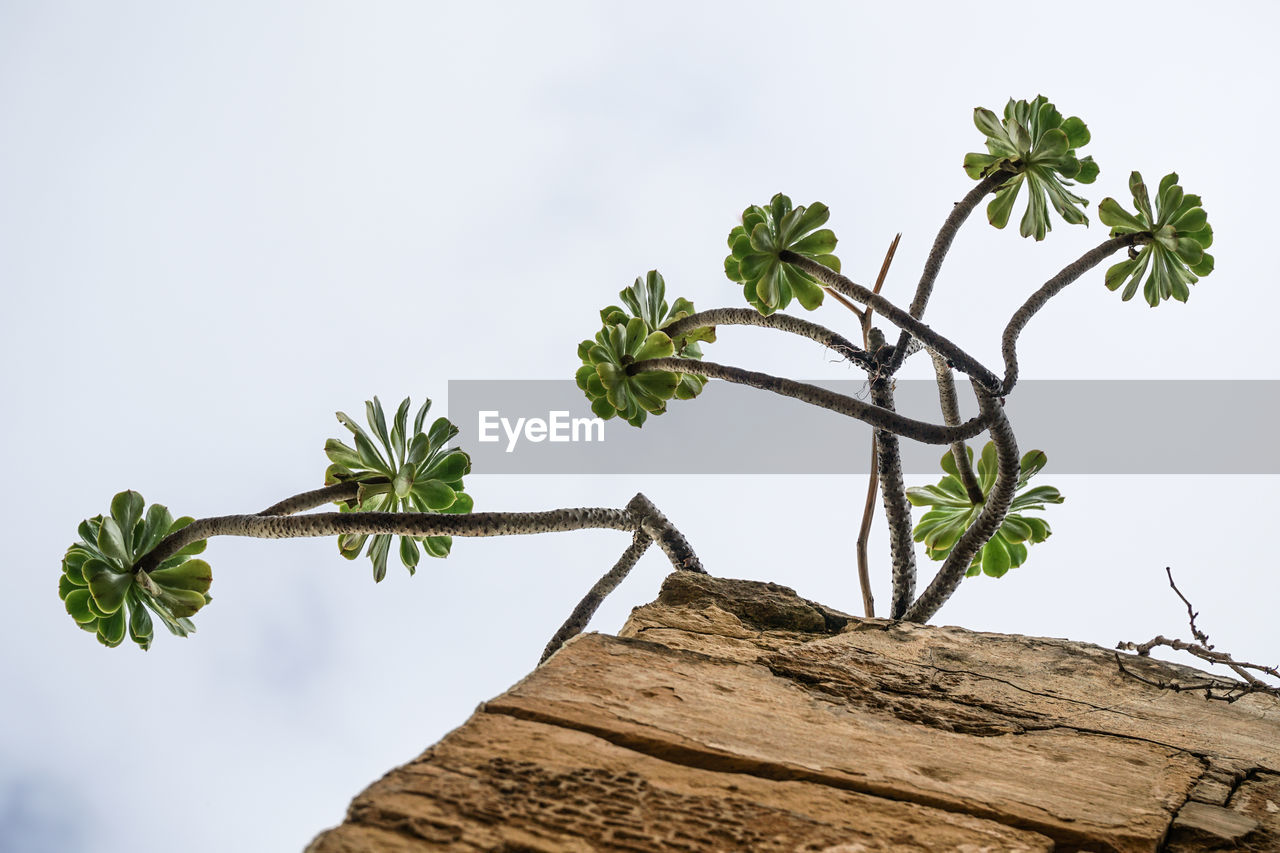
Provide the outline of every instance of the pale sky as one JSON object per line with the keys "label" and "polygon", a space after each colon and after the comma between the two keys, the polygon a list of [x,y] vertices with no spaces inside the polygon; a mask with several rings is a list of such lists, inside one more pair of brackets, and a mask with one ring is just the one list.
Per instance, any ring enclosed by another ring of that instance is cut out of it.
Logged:
{"label": "pale sky", "polygon": [[[0,3],[0,284],[7,304],[0,389],[11,486],[2,500],[10,592],[0,720],[0,848],[31,851],[295,850],[342,817],[350,798],[391,767],[408,761],[530,670],[555,627],[629,542],[617,531],[455,542],[453,556],[372,583],[368,561],[344,562],[331,540],[214,540],[205,555],[214,569],[213,600],[186,641],[160,632],[151,651],[102,648],[64,613],[55,591],[61,557],[82,518],[107,511],[112,494],[131,487],[182,516],[250,512],[322,482],[325,438],[343,436],[333,411],[361,412],[364,399],[432,398],[443,415],[448,379],[565,379],[577,368],[576,348],[620,290],[651,267],[700,308],[743,304],[722,271],[726,235],[743,208],[779,192],[830,205],[846,273],[869,283],[894,232],[905,235],[884,293],[905,305],[941,219],[970,186],[961,158],[983,144],[971,111],[1041,94],[1088,123],[1101,178],[1088,188],[1090,228],[1060,222],[1040,245],[971,219],[944,269],[927,319],[989,365],[999,366],[999,331],[1028,292],[1105,236],[1095,205],[1109,194],[1128,206],[1127,174],[1138,168],[1152,185],[1170,170],[1203,199],[1216,235],[1217,272],[1194,287],[1188,304],[1121,303],[1095,270],[1051,303],[1022,336],[1022,376],[1037,379],[1277,379],[1270,325],[1280,309],[1259,144],[1277,136],[1274,4],[1088,3],[1022,9],[1017,20],[946,3],[720,3],[574,4],[23,2]],[[986,630],[1066,637],[1105,645],[1189,632],[1162,572],[1170,564],[1219,648],[1275,664],[1277,582],[1268,520],[1279,510],[1275,477],[1055,477],[1051,446],[1044,479],[1068,496],[1046,514],[1056,533],[1006,578],[968,580],[935,621]],[[684,531],[712,574],[777,581],[846,612],[861,612],[851,548],[866,482],[851,477],[485,477],[467,479],[479,510],[622,504],[641,489]],[[813,345],[753,329],[723,329],[708,358],[805,380],[857,378]],[[669,566],[651,552],[596,618],[593,629],[616,631],[630,608],[652,599]],[[872,544],[879,603],[888,602],[888,549],[880,520]],[[1188,437],[1190,455],[1233,440],[1227,411],[1220,435]],[[829,302],[812,319],[855,332],[843,309]],[[679,448],[660,417],[644,428],[653,441]],[[850,421],[849,452],[865,453],[868,428]],[[1176,418],[1113,429],[1178,429]],[[929,374],[918,357],[906,376]]]}

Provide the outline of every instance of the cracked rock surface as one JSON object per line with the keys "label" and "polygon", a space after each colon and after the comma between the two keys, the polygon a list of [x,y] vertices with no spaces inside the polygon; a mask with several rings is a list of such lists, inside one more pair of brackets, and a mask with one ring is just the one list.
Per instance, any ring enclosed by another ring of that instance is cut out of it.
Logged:
{"label": "cracked rock surface", "polygon": [[[570,851],[967,851],[1280,851],[1280,701],[1257,694],[1230,704],[1160,689],[1119,673],[1113,651],[1082,643],[852,617],[799,597],[787,587],[680,572],[669,576],[657,601],[636,609],[618,636],[583,634],[417,759],[389,773],[355,798],[343,824],[318,836],[308,851],[489,851],[511,853]],[[1151,678],[1189,677],[1191,669],[1125,654],[1126,666]]]}

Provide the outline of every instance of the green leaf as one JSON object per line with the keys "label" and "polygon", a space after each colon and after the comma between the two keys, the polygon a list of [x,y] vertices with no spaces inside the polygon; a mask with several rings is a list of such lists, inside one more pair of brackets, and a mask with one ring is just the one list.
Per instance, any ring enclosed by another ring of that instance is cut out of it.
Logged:
{"label": "green leaf", "polygon": [[126,631],[126,624],[125,613],[123,609],[118,609],[107,617],[98,621],[97,635],[100,642],[109,647],[116,647],[123,641]]}
{"label": "green leaf", "polygon": [[373,565],[373,575],[375,582],[381,582],[386,576],[386,564],[391,536],[383,534],[374,536],[368,552]]}
{"label": "green leaf", "polygon": [[1011,566],[1010,554],[1001,536],[997,534],[990,539],[982,549],[982,572],[989,576],[998,578],[1003,576]]}
{"label": "green leaf", "polygon": [[388,463],[392,460],[394,456],[391,445],[385,416],[378,397],[375,395],[372,400],[366,402],[366,419],[386,451]]}
{"label": "green leaf", "polygon": [[141,536],[137,543],[136,554],[140,557],[150,552],[168,533],[174,522],[170,512],[162,505],[154,504],[147,510]]}
{"label": "green leaf", "polygon": [[399,546],[400,558],[403,565],[413,574],[420,559],[420,555],[417,542],[410,537],[401,536]]}
{"label": "green leaf", "polygon": [[112,516],[103,518],[96,543],[99,551],[122,568],[128,568],[131,564],[131,557],[122,532],[116,518]]}
{"label": "green leaf", "polygon": [[1009,220],[1013,205],[1024,181],[1023,176],[1018,176],[1000,187],[987,208],[987,216],[990,224],[999,229],[1003,229]]}
{"label": "green leaf", "polygon": [[174,567],[154,570],[150,574],[151,580],[158,585],[169,590],[181,590],[195,592],[203,595],[210,589],[212,581],[211,567],[204,560],[192,559]]}

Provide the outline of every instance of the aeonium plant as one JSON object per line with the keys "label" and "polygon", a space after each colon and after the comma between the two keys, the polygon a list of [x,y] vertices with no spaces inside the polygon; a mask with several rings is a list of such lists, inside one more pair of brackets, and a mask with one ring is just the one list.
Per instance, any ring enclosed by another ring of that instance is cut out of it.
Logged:
{"label": "aeonium plant", "polygon": [[[982,498],[975,501],[964,485],[953,454],[947,451],[940,460],[944,475],[938,484],[906,489],[906,493],[911,505],[934,507],[921,518],[913,532],[915,541],[925,543],[927,557],[942,562],[948,555],[962,534],[974,523],[995,483],[998,468],[995,442],[987,442],[975,468]],[[1047,485],[1028,488],[1029,481],[1048,463],[1044,451],[1034,450],[1024,454],[1020,462],[1015,495],[998,529],[973,558],[965,575],[974,576],[980,574],[1000,578],[1010,569],[1020,567],[1027,560],[1027,545],[1045,541],[1051,534],[1050,525],[1043,519],[1025,513],[1044,509],[1046,503],[1060,504],[1065,500],[1057,489]],[[972,463],[973,450],[966,447],[968,458]]]}
{"label": "aeonium plant", "polygon": [[[462,477],[470,472],[470,456],[448,444],[459,430],[443,417],[424,429],[431,402],[426,401],[409,422],[410,399],[401,402],[389,424],[377,396],[366,403],[369,431],[340,411],[337,418],[353,435],[354,447],[332,438],[324,447],[331,463],[325,472],[325,487],[290,496],[255,514],[173,519],[166,508],[155,504],[144,514],[142,497],[130,490],[114,496],[110,516],[89,518],[79,526],[80,539],[66,551],[58,588],[66,610],[78,624],[108,646],[118,646],[128,634],[144,651],[152,645],[152,613],[177,635],[186,636],[196,630],[191,618],[210,601],[211,570],[207,562],[191,558],[204,551],[210,536],[232,535],[267,539],[336,536],[342,556],[354,560],[368,540],[375,581],[383,580],[392,537],[400,537],[399,556],[412,575],[419,561],[419,547],[431,557],[448,557],[454,536],[479,537],[534,534],[587,529],[613,529],[631,532],[631,544],[608,574],[590,590],[546,647],[544,659],[584,628],[605,596],[622,580],[650,545],[656,543],[676,569],[703,572],[700,562],[684,537],[644,495],[637,494],[623,507],[582,507],[530,512],[472,512],[473,500],[463,489]],[[337,512],[310,512],[336,502]]]}
{"label": "aeonium plant", "polygon": [[[860,580],[867,615],[874,615],[874,604],[861,559],[877,487],[890,529],[893,589],[890,617],[918,621],[930,619],[966,576],[1000,577],[1026,560],[1029,546],[1049,538],[1049,523],[1032,513],[1063,499],[1053,486],[1028,487],[1028,480],[1046,464],[1043,451],[1021,454],[1003,405],[1018,381],[1017,341],[1024,327],[1054,296],[1116,252],[1127,249],[1131,258],[1110,268],[1104,282],[1112,290],[1128,279],[1124,299],[1131,298],[1140,278],[1150,270],[1144,291],[1152,304],[1169,297],[1185,301],[1189,284],[1212,271],[1211,234],[1198,197],[1183,193],[1174,174],[1161,182],[1154,211],[1136,172],[1130,182],[1138,212],[1131,215],[1109,198],[1100,205],[1100,217],[1112,230],[1110,238],[1071,263],[1031,293],[1010,318],[1001,337],[1002,377],[922,319],[952,241],[971,213],[989,196],[988,222],[1003,229],[1024,186],[1027,202],[1019,232],[1042,242],[1051,229],[1050,208],[1070,224],[1087,224],[1086,200],[1071,189],[1095,181],[1101,172],[1092,157],[1079,152],[1092,138],[1083,119],[1065,115],[1045,97],[1008,101],[1002,117],[984,108],[975,109],[973,121],[986,138],[987,153],[968,153],[963,168],[978,184],[947,212],[906,310],[881,293],[893,246],[872,289],[843,275],[826,204],[795,205],[781,192],[764,205],[750,205],[729,233],[725,275],[740,285],[749,309],[718,307],[662,322],[662,335],[654,334],[657,323],[611,315],[595,341],[581,344],[578,382],[601,417],[616,413],[640,427],[648,414],[662,414],[678,383],[696,377],[721,379],[788,396],[856,418],[874,427],[872,478],[859,542]],[[806,337],[867,373],[870,402],[799,381],[712,362],[678,351],[680,342],[727,325],[755,326]],[[893,378],[908,356],[928,351],[937,375],[941,424],[908,418],[895,411]],[[903,484],[899,437],[951,448],[943,457],[943,479],[936,485],[909,489]],[[807,310],[819,309],[828,293],[859,317],[860,334],[855,337],[782,311],[794,300]],[[962,422],[953,378],[957,370],[970,378],[980,415]],[[916,595],[915,542],[923,542],[926,556],[943,563],[926,589]],[[985,432],[991,436],[975,467],[967,441]],[[872,320],[877,314],[900,329],[894,346]],[[910,505],[932,507],[913,529]]]}
{"label": "aeonium plant", "polygon": [[149,649],[153,640],[153,614],[175,635],[186,636],[196,629],[190,618],[212,599],[208,592],[213,577],[207,562],[191,558],[205,550],[205,541],[195,541],[174,552],[149,573],[136,571],[137,564],[165,538],[190,524],[194,519],[185,517],[174,520],[166,507],[155,503],[144,513],[145,500],[137,492],[127,491],[114,495],[109,515],[90,518],[79,525],[79,540],[68,548],[62,562],[59,593],[68,613],[82,629],[94,633],[102,644],[112,648],[122,643],[126,635],[142,649]]}
{"label": "aeonium plant", "polygon": [[1086,184],[1094,182],[1100,171],[1091,156],[1079,158],[1076,151],[1090,141],[1090,134],[1084,122],[1076,116],[1066,118],[1042,95],[1030,101],[1010,99],[1005,108],[1003,121],[988,109],[976,108],[974,115],[975,126],[986,135],[988,154],[970,153],[964,158],[964,168],[971,178],[980,179],[994,173],[1007,172],[1011,177],[998,188],[987,212],[990,224],[1002,229],[1007,223],[1020,190],[1025,183],[1028,190],[1028,203],[1020,225],[1021,236],[1043,240],[1051,227],[1047,210],[1050,204],[1069,224],[1088,224],[1081,208],[1089,202],[1066,189],[1075,181]]}
{"label": "aeonium plant", "polygon": [[[355,449],[334,438],[326,441],[325,452],[332,463],[325,472],[325,485],[355,484],[355,497],[340,503],[340,511],[471,513],[473,506],[472,498],[464,492],[463,478],[471,469],[470,457],[463,451],[445,445],[459,433],[457,427],[443,417],[436,419],[425,433],[422,428],[432,403],[428,398],[416,413],[410,432],[408,421],[410,398],[406,398],[397,409],[389,431],[380,400],[376,396],[365,404],[368,423],[381,446],[376,445],[363,428],[342,411],[337,413],[338,420],[353,434]],[[371,539],[367,552],[372,563],[375,583],[385,578],[391,535],[345,534],[338,537],[339,552],[346,558],[356,559],[367,540]],[[400,536],[398,551],[402,563],[412,575],[420,560],[419,547],[430,557],[446,558],[453,542],[449,536]]]}
{"label": "aeonium plant", "polygon": [[700,393],[706,381],[704,377],[691,373],[651,373],[632,375],[627,368],[634,363],[678,354],[683,358],[697,360],[703,357],[698,341],[714,342],[714,328],[699,328],[681,338],[678,348],[664,330],[678,321],[695,313],[693,304],[682,297],[669,305],[665,297],[665,282],[660,273],[653,269],[618,294],[626,308],[613,305],[599,311],[603,326],[593,339],[579,343],[578,356],[582,363],[575,375],[576,382],[590,400],[593,413],[606,420],[618,416],[635,426],[642,426],[648,414],[663,414],[669,399],[691,399]]}
{"label": "aeonium plant", "polygon": [[[1159,184],[1154,212],[1141,174],[1135,171],[1130,176],[1129,184],[1137,212],[1131,214],[1112,198],[1106,198],[1099,204],[1099,216],[1103,223],[1112,227],[1111,236],[1141,235],[1145,238],[1139,248],[1130,248],[1130,258],[1110,267],[1106,274],[1106,286],[1114,291],[1127,281],[1121,299],[1127,301],[1134,296],[1141,282],[1145,300],[1153,307],[1171,297],[1182,302],[1188,301],[1190,285],[1212,272],[1214,259],[1206,250],[1213,244],[1213,234],[1199,196],[1184,193],[1176,173],[1167,174]],[[1150,270],[1150,274],[1143,284],[1142,277]]]}

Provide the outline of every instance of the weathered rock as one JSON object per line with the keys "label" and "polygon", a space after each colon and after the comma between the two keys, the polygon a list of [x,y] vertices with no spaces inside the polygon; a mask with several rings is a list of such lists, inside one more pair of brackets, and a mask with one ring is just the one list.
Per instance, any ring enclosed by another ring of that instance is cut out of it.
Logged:
{"label": "weathered rock", "polygon": [[[1120,672],[1114,652],[1082,643],[859,619],[802,599],[785,587],[678,572],[669,577],[657,602],[636,609],[618,637],[584,634],[409,765],[390,772],[355,799],[343,824],[317,837],[310,851],[779,851],[1191,851],[1221,849],[1280,851],[1280,701],[1255,695],[1230,704],[1159,689]],[[1153,679],[1195,677],[1189,669],[1125,654],[1126,666]]]}

